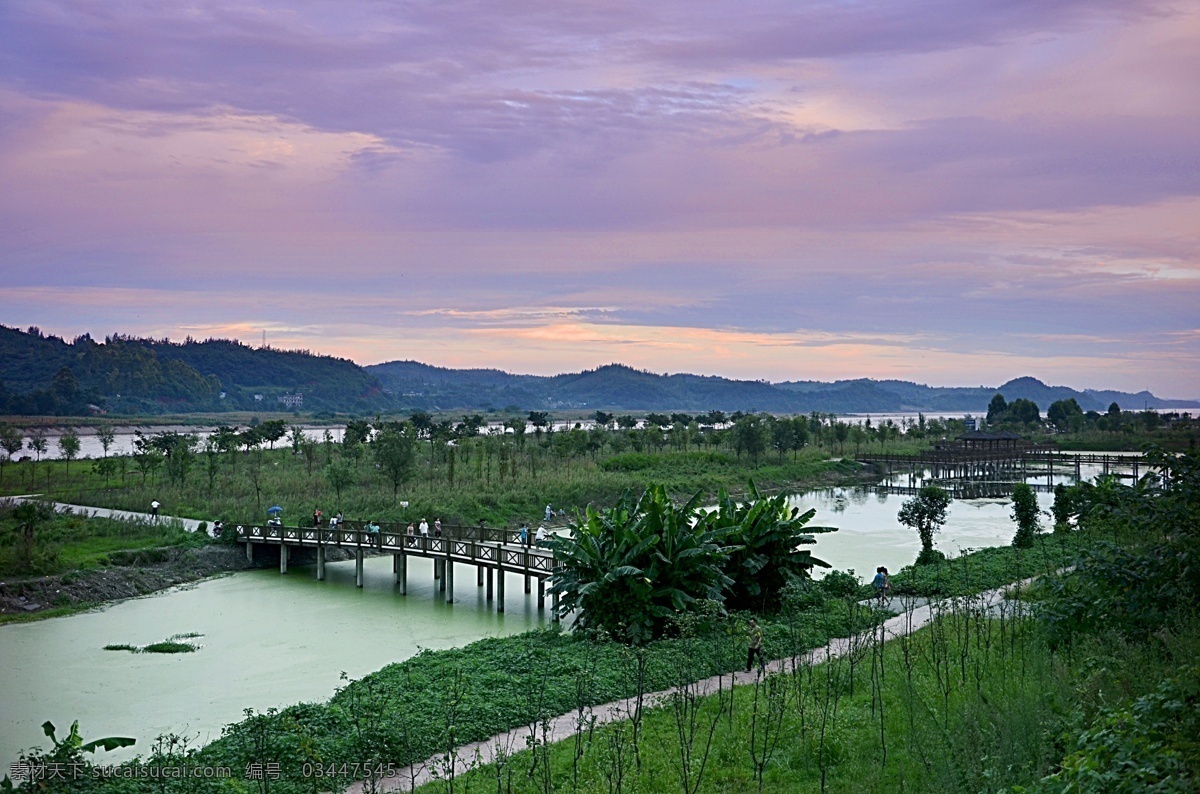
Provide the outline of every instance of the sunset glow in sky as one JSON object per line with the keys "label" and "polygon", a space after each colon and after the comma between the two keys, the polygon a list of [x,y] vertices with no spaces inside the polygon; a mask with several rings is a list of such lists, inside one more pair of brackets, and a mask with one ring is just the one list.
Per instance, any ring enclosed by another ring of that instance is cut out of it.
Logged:
{"label": "sunset glow in sky", "polygon": [[396,359],[547,374],[618,362],[653,370],[770,379],[901,378],[937,385],[994,385],[1023,374],[1078,388],[1151,389],[1162,397],[1200,397],[1200,4],[1191,1],[881,0],[877,2],[532,0],[505,2],[11,0],[0,5],[0,323],[63,335],[221,336],[346,356],[364,364]]}

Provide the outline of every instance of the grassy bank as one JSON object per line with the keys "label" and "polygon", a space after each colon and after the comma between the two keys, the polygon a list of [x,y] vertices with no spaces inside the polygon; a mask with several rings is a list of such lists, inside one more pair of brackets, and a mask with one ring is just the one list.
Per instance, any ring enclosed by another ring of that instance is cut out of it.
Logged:
{"label": "grassy bank", "polygon": [[[279,504],[288,523],[306,521],[317,505],[329,516],[341,509],[348,518],[406,521],[441,515],[444,522],[474,524],[482,519],[495,526],[537,520],[547,503],[570,510],[591,504],[610,505],[628,488],[639,492],[649,483],[663,483],[674,496],[686,498],[700,490],[713,497],[722,486],[734,494],[743,491],[750,477],[766,491],[787,487],[798,488],[849,481],[870,475],[852,461],[831,461],[819,450],[808,450],[796,456],[752,458],[692,451],[621,454],[593,460],[586,456],[566,461],[539,457],[501,475],[497,460],[484,467],[482,456],[455,465],[453,474],[444,462],[425,468],[396,491],[369,457],[347,455],[339,444],[318,451],[312,463],[288,449],[228,455],[210,461],[200,455],[186,477],[175,481],[159,471],[144,476],[126,463],[125,471],[102,476],[93,461],[57,462],[11,464],[0,487],[7,495],[37,491],[49,499],[94,506],[147,512],[152,500],[162,503],[162,513],[205,520],[262,521],[266,507]],[[330,480],[326,460],[345,467],[349,480],[338,489]]]}
{"label": "grassy bank", "polygon": [[150,563],[163,554],[157,550],[173,547],[200,547],[210,542],[203,533],[188,533],[176,523],[135,519],[95,517],[69,512],[56,513],[39,505],[31,504],[23,510],[10,500],[0,500],[0,577],[42,576],[130,562]]}

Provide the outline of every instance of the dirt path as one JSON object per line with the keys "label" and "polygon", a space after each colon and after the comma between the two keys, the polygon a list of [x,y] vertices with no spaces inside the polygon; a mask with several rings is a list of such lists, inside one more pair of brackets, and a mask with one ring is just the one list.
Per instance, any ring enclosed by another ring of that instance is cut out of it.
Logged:
{"label": "dirt path", "polygon": [[[527,737],[536,736],[540,742],[544,734],[537,723],[518,727],[485,740],[461,746],[456,749],[455,775],[462,775],[475,765],[494,763],[498,748],[510,753],[525,749]],[[903,603],[903,599],[896,597],[889,602],[890,607],[901,606],[901,613],[882,624],[886,641],[915,632],[932,621],[935,606],[922,599]],[[433,781],[435,769],[444,778],[449,768],[441,753],[416,764],[398,770],[396,776],[377,784],[377,792],[411,791],[413,785],[420,786]],[[773,660],[764,666],[764,673],[782,673],[788,664],[818,664],[828,659],[846,656],[860,636],[834,639],[827,645],[798,656]],[[593,707],[589,716],[594,716],[597,726],[628,718],[636,707],[636,697],[621,700]],[[696,690],[702,695],[715,693],[720,688],[753,683],[760,672],[737,672],[708,678],[696,683]],[[576,713],[572,712],[551,719],[545,738],[551,743],[572,737],[578,732]],[[981,593],[975,603],[986,609],[995,609],[1012,590],[1026,586],[1032,579]],[[675,688],[643,695],[642,709],[650,708],[669,697]],[[364,780],[347,788],[347,794],[364,794],[369,790]]]}

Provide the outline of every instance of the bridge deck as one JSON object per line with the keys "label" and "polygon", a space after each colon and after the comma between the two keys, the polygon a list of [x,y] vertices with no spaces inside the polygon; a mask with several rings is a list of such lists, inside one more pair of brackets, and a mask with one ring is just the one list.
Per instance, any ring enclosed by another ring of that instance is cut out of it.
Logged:
{"label": "bridge deck", "polygon": [[[440,537],[415,535],[393,530],[374,532],[359,528],[297,527],[262,525],[239,525],[236,529],[240,542],[307,547],[333,546],[396,554],[405,554],[482,566],[544,577],[553,574],[554,556],[549,549],[504,542],[453,536],[463,530],[472,531],[480,528],[458,527]],[[508,530],[494,530],[504,534]]]}

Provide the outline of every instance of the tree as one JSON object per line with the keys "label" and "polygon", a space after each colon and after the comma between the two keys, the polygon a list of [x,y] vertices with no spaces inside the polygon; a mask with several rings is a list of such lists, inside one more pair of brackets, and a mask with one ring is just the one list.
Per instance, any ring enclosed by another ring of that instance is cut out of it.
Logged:
{"label": "tree", "polygon": [[416,458],[415,447],[415,439],[395,423],[384,426],[371,444],[371,448],[375,461],[393,486],[393,506],[397,503],[399,487],[411,477],[415,467]]}
{"label": "tree", "polygon": [[1008,409],[1007,402],[1002,394],[998,393],[994,395],[989,404],[986,420],[988,424],[996,424],[1002,421]]}
{"label": "tree", "polygon": [[744,414],[734,421],[733,430],[733,437],[735,450],[739,457],[744,452],[750,455],[756,464],[759,457],[767,448],[770,431],[762,416],[753,414]]}
{"label": "tree", "polygon": [[211,495],[219,468],[219,464],[221,451],[218,441],[211,435],[205,442],[203,449],[203,453],[205,457],[205,469],[208,480],[209,492]]}
{"label": "tree", "polygon": [[795,461],[799,451],[803,449],[808,443],[809,439],[809,426],[806,418],[802,416],[796,416],[790,420],[793,426],[792,441],[792,446],[793,458]]}
{"label": "tree", "polygon": [[844,453],[844,445],[850,434],[850,426],[844,422],[836,422],[833,426],[834,435],[839,447],[839,453]]}
{"label": "tree", "polygon": [[294,454],[299,454],[301,450],[302,445],[306,439],[303,429],[297,425],[292,425],[289,431],[289,440]]}
{"label": "tree", "polygon": [[1022,398],[1018,398],[1011,403],[1008,408],[1007,415],[1010,421],[1027,425],[1035,425],[1040,424],[1041,420],[1040,415],[1040,410],[1035,402]]}
{"label": "tree", "polygon": [[1040,528],[1039,515],[1039,509],[1035,492],[1027,483],[1018,483],[1013,488],[1012,501],[1012,516],[1017,525],[1017,531],[1013,540],[1013,546],[1020,548],[1027,548],[1032,546]]}
{"label": "tree", "polygon": [[549,543],[561,565],[551,579],[551,590],[560,594],[559,611],[562,616],[578,609],[577,627],[595,629],[637,645],[661,635],[676,613],[695,609],[702,600],[719,601],[731,580],[721,571],[727,554],[714,531],[699,518],[700,492],[685,504],[676,508],[662,486],[649,486],[637,500],[628,490],[611,510],[599,511],[589,505],[586,515],[571,525],[569,536],[552,536]]}
{"label": "tree", "polygon": [[27,444],[28,448],[36,453],[37,457],[36,461],[40,463],[40,458],[47,450],[46,431],[40,428],[36,428],[30,432]]}
{"label": "tree", "polygon": [[1054,529],[1057,531],[1070,530],[1070,520],[1075,511],[1075,500],[1074,489],[1060,482],[1054,488],[1054,500],[1052,508],[1052,513],[1055,524]]}
{"label": "tree", "polygon": [[1079,429],[1083,423],[1083,411],[1074,398],[1052,402],[1047,411],[1047,420],[1060,432],[1066,432]]}
{"label": "tree", "polygon": [[61,457],[66,461],[66,473],[69,477],[69,468],[70,462],[78,456],[81,447],[81,443],[77,433],[73,428],[67,428],[60,437],[58,443]]}
{"label": "tree", "polygon": [[21,450],[24,444],[24,440],[22,434],[15,428],[9,425],[0,425],[0,448],[5,452],[5,456],[0,462],[0,479],[2,479],[3,465],[7,462],[13,458],[11,457]]}
{"label": "tree", "polygon": [[793,443],[793,436],[794,430],[791,421],[787,419],[779,419],[771,422],[771,442],[772,446],[778,453],[782,461],[786,452],[792,449]]}
{"label": "tree", "polygon": [[900,523],[916,530],[921,541],[922,549],[917,560],[918,565],[936,561],[938,556],[933,547],[933,538],[945,522],[947,510],[952,497],[943,489],[933,485],[922,487],[917,496],[903,502],[898,518]]}
{"label": "tree", "polygon": [[117,466],[116,461],[107,457],[93,461],[93,470],[99,475],[104,477],[106,488],[112,475],[116,470]]}
{"label": "tree", "polygon": [[528,415],[528,423],[534,427],[535,435],[540,443],[543,434],[547,427],[551,425],[551,418],[549,412],[530,411]]}
{"label": "tree", "polygon": [[104,457],[108,457],[109,451],[115,440],[115,432],[109,427],[101,427],[97,432],[97,439],[102,448]]}
{"label": "tree", "polygon": [[256,504],[259,511],[261,511],[261,489],[263,482],[263,466],[264,462],[262,450],[255,449],[250,452],[247,458],[246,473],[255,489],[256,497]]}
{"label": "tree", "polygon": [[193,434],[183,434],[167,431],[154,435],[150,440],[150,446],[162,453],[161,461],[165,463],[165,467],[168,478],[177,485],[182,485],[195,462],[195,449],[197,442],[197,436]]}
{"label": "tree", "polygon": [[280,419],[263,422],[256,428],[260,438],[270,444],[272,450],[276,442],[283,438],[287,433],[287,425],[285,421]]}
{"label": "tree", "polygon": [[343,438],[343,447],[350,448],[356,445],[365,443],[370,439],[371,433],[371,424],[365,420],[351,420],[347,422]]}
{"label": "tree", "polygon": [[325,468],[325,474],[330,486],[334,488],[337,498],[337,508],[341,510],[341,496],[344,489],[352,485],[355,480],[355,474],[353,470],[344,460],[331,460]]}
{"label": "tree", "polygon": [[301,452],[305,460],[307,474],[311,477],[313,464],[316,457],[317,449],[317,442],[306,438],[301,445]]}
{"label": "tree", "polygon": [[829,564],[812,556],[809,550],[800,551],[798,547],[816,543],[811,533],[832,531],[832,528],[804,529],[815,514],[815,508],[803,513],[789,503],[787,494],[764,497],[750,480],[747,498],[740,502],[734,500],[722,489],[718,495],[717,508],[703,516],[703,522],[730,551],[723,570],[731,582],[727,589],[726,604],[731,609],[771,610],[779,606],[782,589],[794,580],[809,578],[813,566],[829,568]]}

